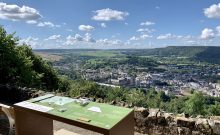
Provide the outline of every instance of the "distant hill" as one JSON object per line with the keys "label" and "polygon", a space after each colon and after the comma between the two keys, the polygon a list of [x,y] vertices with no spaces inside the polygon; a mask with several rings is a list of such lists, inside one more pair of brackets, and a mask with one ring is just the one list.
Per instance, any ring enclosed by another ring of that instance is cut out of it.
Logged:
{"label": "distant hill", "polygon": [[207,62],[212,63],[216,63],[220,64],[220,47],[208,46],[168,46],[170,47],[160,48],[151,49],[137,50],[128,50],[125,52],[124,53],[132,55],[145,56],[157,56],[168,57],[172,56],[183,57],[188,57],[193,59]]}
{"label": "distant hill", "polygon": [[108,52],[112,52],[122,54],[140,56],[155,56],[168,57],[172,56],[177,57],[187,57],[191,59],[196,60],[212,63],[215,63],[220,64],[220,47],[214,46],[169,46],[164,48],[146,49],[117,49],[119,50],[112,49],[108,50],[92,49],[50,49],[34,50],[34,52],[49,53],[56,54],[73,53],[78,54],[92,52],[92,53],[96,53],[96,55],[98,55],[104,51]]}

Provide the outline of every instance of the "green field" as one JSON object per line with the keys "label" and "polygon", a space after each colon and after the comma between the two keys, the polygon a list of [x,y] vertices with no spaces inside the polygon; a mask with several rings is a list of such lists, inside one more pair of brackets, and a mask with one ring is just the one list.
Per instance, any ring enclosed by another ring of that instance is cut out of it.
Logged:
{"label": "green field", "polygon": [[123,55],[119,53],[121,52],[109,51],[90,51],[86,52],[83,52],[79,54],[82,56],[86,56],[101,57],[114,57]]}
{"label": "green field", "polygon": [[44,58],[44,59],[52,62],[59,61],[62,59],[63,59],[63,57],[59,55],[52,54],[48,53],[36,52],[36,55],[38,55]]}
{"label": "green field", "polygon": [[[85,106],[81,106],[79,103],[73,102],[73,99],[69,98],[65,98],[61,100],[59,99],[62,97],[55,96],[35,103],[45,106],[51,107],[54,108],[54,109],[48,112],[47,113],[73,120],[79,121],[82,122],[95,126],[100,127],[106,129],[110,129],[115,125],[128,114],[132,111],[132,109],[124,108],[101,103],[90,102],[89,104]],[[101,112],[96,112],[88,110],[88,109],[92,107],[97,107],[101,109]],[[85,122],[78,119],[83,118],[90,120],[89,122]],[[65,112],[61,112],[60,110],[61,108],[65,108],[66,110]],[[60,105],[58,105],[60,101],[61,102]]]}

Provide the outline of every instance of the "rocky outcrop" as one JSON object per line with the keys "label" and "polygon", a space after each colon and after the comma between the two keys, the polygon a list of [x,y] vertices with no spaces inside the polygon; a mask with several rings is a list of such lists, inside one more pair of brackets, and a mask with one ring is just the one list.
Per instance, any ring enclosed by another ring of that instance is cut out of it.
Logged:
{"label": "rocky outcrop", "polygon": [[219,117],[213,117],[209,119],[205,118],[198,117],[196,118],[191,118],[184,114],[179,115],[175,115],[171,113],[167,113],[157,109],[136,108],[135,108],[135,117],[134,115],[135,121],[135,130],[140,133],[150,135],[220,135],[220,122]]}

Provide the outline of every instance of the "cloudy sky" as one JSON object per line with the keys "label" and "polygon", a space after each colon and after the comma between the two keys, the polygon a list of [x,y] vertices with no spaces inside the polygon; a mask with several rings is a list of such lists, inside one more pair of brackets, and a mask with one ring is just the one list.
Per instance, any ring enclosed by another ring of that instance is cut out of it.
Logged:
{"label": "cloudy sky", "polygon": [[76,48],[97,48],[101,49],[134,48],[149,48],[162,47],[172,45],[191,45],[220,46],[220,4],[219,0],[134,0],[21,0],[2,0],[0,3],[0,24],[4,26],[8,33],[16,32],[16,36],[20,37],[20,44],[25,43],[29,44],[35,49],[63,48],[67,49]]}

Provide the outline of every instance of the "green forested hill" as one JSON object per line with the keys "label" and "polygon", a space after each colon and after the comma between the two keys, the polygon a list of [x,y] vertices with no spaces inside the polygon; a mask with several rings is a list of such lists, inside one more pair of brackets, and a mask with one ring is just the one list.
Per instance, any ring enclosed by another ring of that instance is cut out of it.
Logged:
{"label": "green forested hill", "polygon": [[168,46],[170,47],[160,48],[151,49],[139,50],[129,50],[126,52],[125,52],[126,54],[142,56],[157,56],[168,57],[172,56],[181,57],[188,57],[192,59],[197,60],[203,61],[211,63],[220,63],[220,47],[208,46]]}
{"label": "green forested hill", "polygon": [[194,58],[200,60],[200,61],[204,61],[212,63],[216,63],[220,64],[220,47],[206,47],[204,50],[199,53],[195,54]]}

